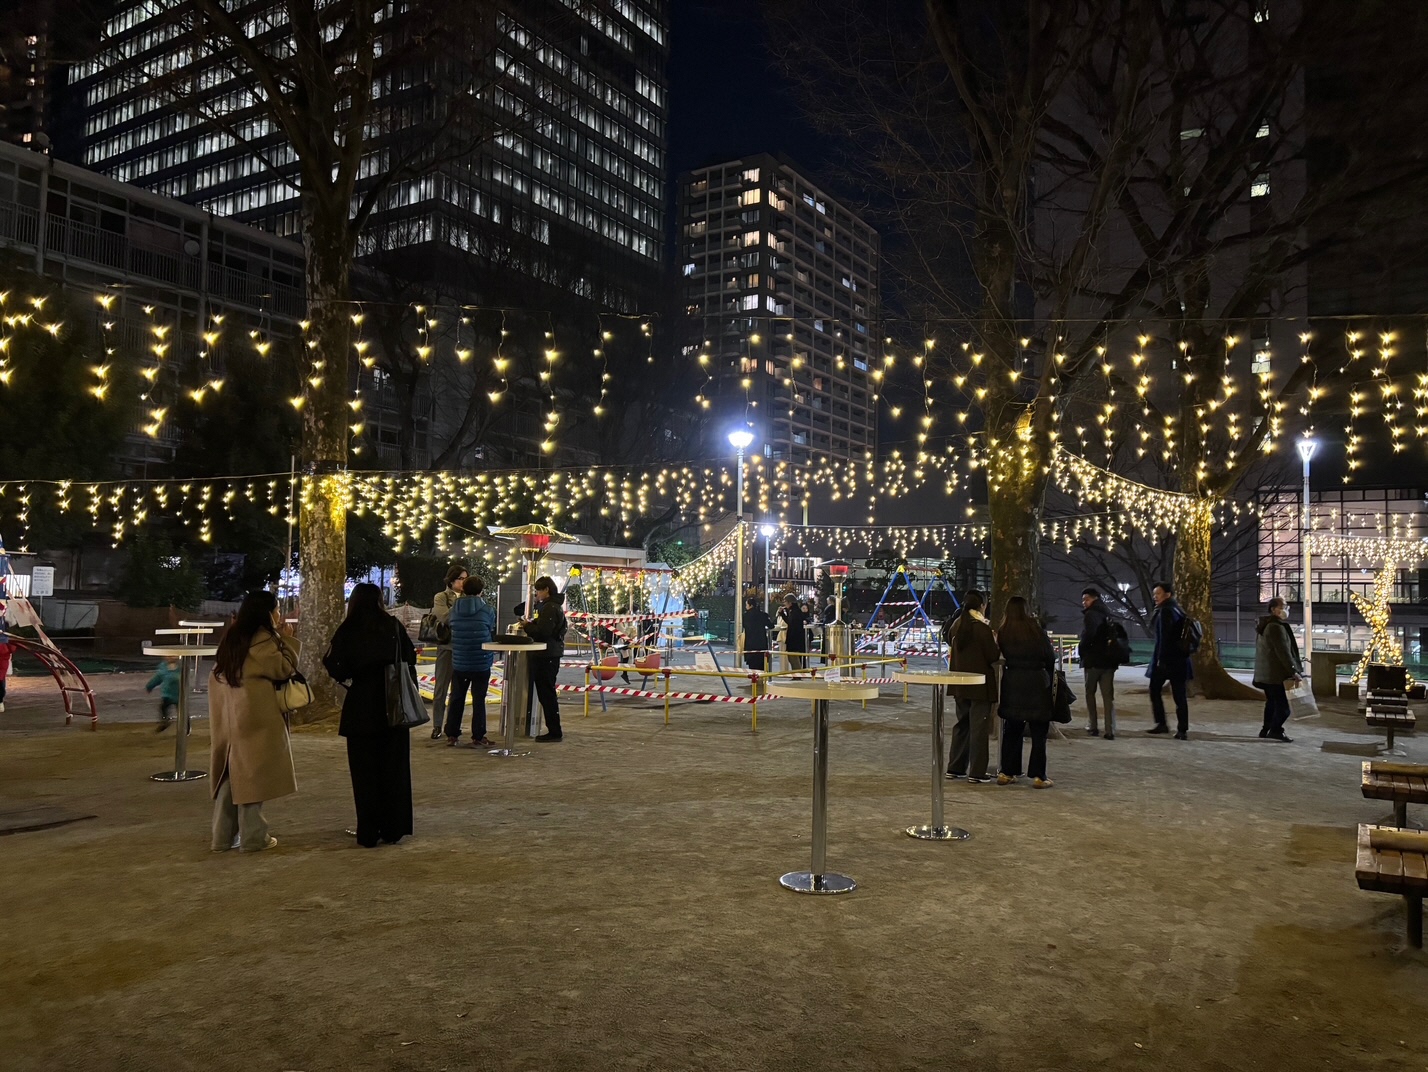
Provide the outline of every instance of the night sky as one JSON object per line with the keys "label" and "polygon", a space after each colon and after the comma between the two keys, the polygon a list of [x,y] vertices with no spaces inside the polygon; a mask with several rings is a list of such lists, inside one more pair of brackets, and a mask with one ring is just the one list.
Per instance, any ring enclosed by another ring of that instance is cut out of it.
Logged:
{"label": "night sky", "polygon": [[767,46],[767,28],[757,0],[672,0],[670,159],[673,179],[689,169],[760,152],[783,152],[817,181],[826,182],[827,164],[836,152],[836,144],[814,131],[803,116],[791,87],[773,67]]}

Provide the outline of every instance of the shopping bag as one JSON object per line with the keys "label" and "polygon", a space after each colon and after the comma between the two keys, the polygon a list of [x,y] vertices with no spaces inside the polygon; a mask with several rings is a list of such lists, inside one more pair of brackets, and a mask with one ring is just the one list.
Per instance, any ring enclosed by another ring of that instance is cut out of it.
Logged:
{"label": "shopping bag", "polygon": [[1319,715],[1319,709],[1309,679],[1300,679],[1297,685],[1286,684],[1286,693],[1289,703],[1292,717],[1297,720],[1305,719]]}

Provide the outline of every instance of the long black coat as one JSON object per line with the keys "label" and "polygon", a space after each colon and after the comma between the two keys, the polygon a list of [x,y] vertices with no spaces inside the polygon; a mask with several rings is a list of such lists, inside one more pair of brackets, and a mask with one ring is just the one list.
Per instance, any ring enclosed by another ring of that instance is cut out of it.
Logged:
{"label": "long black coat", "polygon": [[778,619],[786,625],[785,640],[785,651],[802,653],[807,651],[807,627],[806,618],[802,609],[798,604],[786,605],[778,611]]}
{"label": "long black coat", "polygon": [[956,698],[972,701],[988,701],[995,702],[999,699],[998,676],[998,665],[1001,655],[995,634],[989,624],[964,613],[951,623],[944,636],[949,647],[949,670],[982,674],[986,679],[983,685],[949,685],[948,692]]}
{"label": "long black coat", "polygon": [[1053,712],[1052,687],[1056,656],[1049,639],[1038,623],[1035,638],[1006,637],[1005,632],[999,636],[999,645],[1005,664],[1001,685],[1000,715],[1004,718],[1022,721],[1051,721]]}
{"label": "long black coat", "polygon": [[769,646],[769,633],[772,623],[768,615],[761,607],[756,607],[746,610],[743,615],[743,624],[745,635],[743,648],[747,651],[767,652]]}
{"label": "long black coat", "polygon": [[399,658],[415,674],[416,651],[406,631],[395,619],[384,613],[359,622],[346,621],[338,628],[323,659],[324,666],[334,679],[347,685],[339,726],[339,734],[346,737],[386,733],[389,728],[386,712],[386,691],[385,670]]}

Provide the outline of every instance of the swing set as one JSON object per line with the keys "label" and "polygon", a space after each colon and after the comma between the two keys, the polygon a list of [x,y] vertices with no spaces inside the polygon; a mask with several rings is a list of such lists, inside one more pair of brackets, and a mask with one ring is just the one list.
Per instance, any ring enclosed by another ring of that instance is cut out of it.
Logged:
{"label": "swing set", "polygon": [[[911,652],[941,655],[940,629],[927,612],[926,605],[931,594],[939,588],[949,595],[956,610],[961,610],[961,602],[940,568],[923,569],[899,563],[868,620],[856,650],[860,652],[874,651],[907,653]],[[920,594],[917,587],[917,574],[923,574],[926,583]],[[892,598],[903,593],[907,598],[899,600]]]}

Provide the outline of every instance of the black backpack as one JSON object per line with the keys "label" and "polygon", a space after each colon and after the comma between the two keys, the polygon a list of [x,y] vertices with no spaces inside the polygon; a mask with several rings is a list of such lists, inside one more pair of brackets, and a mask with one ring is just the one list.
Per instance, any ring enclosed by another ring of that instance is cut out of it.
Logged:
{"label": "black backpack", "polygon": [[1113,661],[1118,665],[1126,665],[1131,661],[1132,651],[1128,635],[1123,625],[1115,618],[1107,618],[1098,631],[1096,638],[1097,656],[1105,661]]}
{"label": "black backpack", "polygon": [[1193,654],[1199,650],[1203,636],[1203,628],[1199,622],[1186,616],[1182,619],[1177,640],[1177,647],[1180,654],[1187,656]]}

